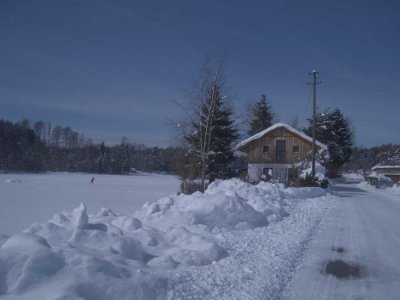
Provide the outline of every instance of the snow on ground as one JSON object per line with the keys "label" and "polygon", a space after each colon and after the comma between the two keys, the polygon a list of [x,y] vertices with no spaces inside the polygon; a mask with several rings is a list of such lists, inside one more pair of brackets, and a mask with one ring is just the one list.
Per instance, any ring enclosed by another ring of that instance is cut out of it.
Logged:
{"label": "snow on ground", "polygon": [[88,214],[88,209],[83,203],[70,212],[57,213],[46,223],[32,225],[22,233],[15,234],[8,238],[0,239],[0,292],[4,299],[252,299],[276,299],[294,274],[304,251],[315,232],[323,216],[329,209],[335,197],[318,188],[286,189],[279,184],[261,183],[257,187],[236,179],[211,184],[205,193],[196,193],[192,195],[173,195],[145,204],[143,208],[133,213],[123,214],[104,208],[95,214]]}
{"label": "snow on ground", "polygon": [[[132,213],[148,201],[154,201],[163,196],[176,193],[179,188],[179,182],[175,176],[148,174],[143,173],[138,175],[130,176],[106,175],[99,175],[72,173],[26,174],[0,174],[0,234],[11,234],[21,231],[29,226],[34,222],[46,222],[55,212],[70,211],[84,201],[90,211],[97,211],[103,207],[107,207],[128,214]],[[90,179],[95,176],[94,184],[90,184]]]}
{"label": "snow on ground", "polygon": [[364,176],[360,173],[356,173],[352,172],[350,173],[346,173],[342,174],[343,179],[348,183],[359,183],[365,180]]}
{"label": "snow on ground", "polygon": [[[301,268],[287,287],[281,299],[307,299],[312,300],[329,299],[373,299],[398,300],[400,293],[400,237],[398,228],[400,228],[400,197],[391,193],[389,189],[380,189],[364,184],[352,184],[341,182],[332,186],[332,190],[339,196],[334,206],[325,217],[307,252],[304,257]],[[331,274],[326,274],[328,263],[336,268],[329,268]]]}
{"label": "snow on ground", "polygon": [[399,183],[395,183],[390,187],[386,187],[378,188],[372,185],[365,181],[362,181],[357,185],[359,188],[367,190],[367,191],[377,193],[384,196],[393,197],[398,200],[400,201],[400,185]]}
{"label": "snow on ground", "polygon": [[398,195],[400,196],[400,185],[398,184],[393,185],[392,187],[388,188],[388,191],[393,194]]}

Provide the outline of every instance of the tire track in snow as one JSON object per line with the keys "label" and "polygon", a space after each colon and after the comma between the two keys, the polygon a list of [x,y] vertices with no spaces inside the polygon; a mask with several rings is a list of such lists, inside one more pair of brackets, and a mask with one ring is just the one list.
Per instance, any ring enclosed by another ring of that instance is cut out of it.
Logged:
{"label": "tire track in snow", "polygon": [[[321,232],[315,237],[317,242],[311,247],[305,257],[304,268],[300,270],[288,287],[284,299],[364,299],[397,299],[400,291],[398,284],[400,277],[400,269],[398,265],[399,260],[400,236],[396,230],[400,224],[398,213],[400,206],[400,202],[395,201],[381,192],[372,190],[368,193],[358,189],[354,185],[342,186],[343,190],[354,190],[338,200],[335,208],[330,212],[321,228]],[[360,268],[361,277],[353,278],[339,279],[322,271],[325,262],[339,259],[348,263],[356,263]],[[332,247],[345,247],[344,253],[332,252]]]}

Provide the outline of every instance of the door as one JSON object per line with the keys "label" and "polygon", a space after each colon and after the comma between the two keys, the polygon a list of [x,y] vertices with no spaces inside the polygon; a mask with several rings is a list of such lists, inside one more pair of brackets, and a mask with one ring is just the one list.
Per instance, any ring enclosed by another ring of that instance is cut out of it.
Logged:
{"label": "door", "polygon": [[284,140],[277,140],[276,143],[276,162],[279,163],[285,163],[286,161],[286,141]]}

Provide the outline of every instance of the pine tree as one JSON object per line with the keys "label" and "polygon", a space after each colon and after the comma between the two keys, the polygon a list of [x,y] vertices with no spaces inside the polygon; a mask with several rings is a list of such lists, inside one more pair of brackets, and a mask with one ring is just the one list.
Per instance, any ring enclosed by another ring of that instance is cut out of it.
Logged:
{"label": "pine tree", "polygon": [[197,174],[201,179],[201,190],[204,191],[204,181],[206,178],[211,182],[218,178],[224,179],[232,176],[231,164],[234,160],[234,156],[232,148],[232,144],[237,140],[238,134],[236,129],[233,124],[232,115],[231,111],[224,102],[221,96],[221,89],[219,83],[214,81],[208,91],[206,100],[201,106],[200,111],[199,122],[192,122],[192,133],[185,137],[190,147],[189,152],[187,156],[192,168],[197,169]]}
{"label": "pine tree", "polygon": [[102,173],[106,173],[106,148],[104,142],[101,142],[99,146],[98,147],[98,153],[97,164],[97,168],[96,172],[101,174]]}
{"label": "pine tree", "polygon": [[[316,116],[316,139],[328,146],[329,159],[328,157],[324,162],[324,163],[330,176],[336,176],[345,162],[349,161],[352,151],[353,142],[354,138],[354,134],[350,126],[350,122],[348,118],[345,118],[341,111],[337,108],[333,110],[327,109],[324,112],[320,113]],[[310,136],[312,135],[312,119],[309,119],[309,126],[303,131]]]}
{"label": "pine tree", "polygon": [[129,158],[129,152],[128,141],[126,137],[123,137],[121,144],[118,146],[117,151],[117,161],[119,169],[118,172],[120,174],[126,174],[128,173],[130,169]]}
{"label": "pine tree", "polygon": [[271,106],[267,100],[266,95],[262,95],[260,100],[254,104],[251,108],[251,115],[250,128],[248,132],[250,136],[258,133],[267,128],[271,126],[274,116]]}

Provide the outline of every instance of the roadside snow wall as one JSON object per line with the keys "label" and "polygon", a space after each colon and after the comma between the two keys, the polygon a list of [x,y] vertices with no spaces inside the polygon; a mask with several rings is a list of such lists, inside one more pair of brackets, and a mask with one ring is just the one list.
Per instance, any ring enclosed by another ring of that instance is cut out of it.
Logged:
{"label": "roadside snow wall", "polygon": [[324,190],[317,188],[285,188],[278,184],[263,183],[252,185],[235,179],[211,183],[205,193],[195,193],[191,195],[172,195],[151,203],[146,203],[143,208],[131,216],[126,216],[105,208],[95,215],[88,215],[85,205],[81,204],[75,211],[59,213],[45,224],[34,224],[22,233],[0,238],[0,295],[24,297],[31,299],[153,299],[166,296],[168,290],[166,279],[161,275],[168,271],[193,266],[204,266],[220,260],[229,255],[228,251],[219,245],[217,235],[222,232],[249,230],[276,222],[289,215],[292,209],[301,199],[321,197],[326,194]]}

